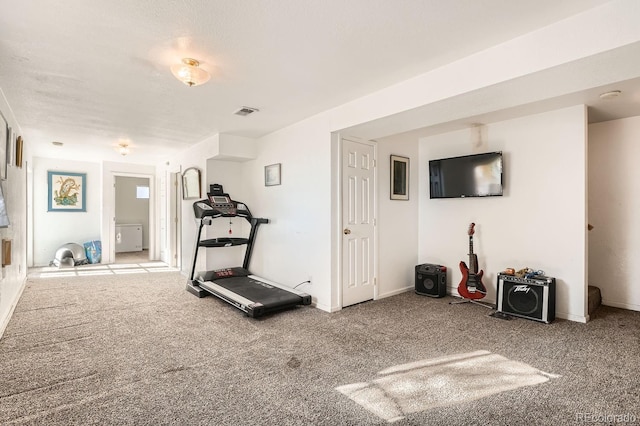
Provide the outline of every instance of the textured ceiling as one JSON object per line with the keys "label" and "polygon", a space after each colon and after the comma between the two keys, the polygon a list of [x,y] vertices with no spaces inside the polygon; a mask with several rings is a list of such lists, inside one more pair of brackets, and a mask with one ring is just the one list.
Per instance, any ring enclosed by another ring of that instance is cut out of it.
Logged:
{"label": "textured ceiling", "polygon": [[[114,155],[119,139],[129,140],[139,162],[151,162],[219,132],[256,138],[302,119],[601,4],[605,0],[393,0],[237,0],[130,1],[67,0],[60,2],[37,0],[4,1],[0,21],[0,84],[26,139],[34,146],[35,155],[52,155],[51,141],[60,141],[76,152]],[[168,67],[184,57],[196,57],[213,76],[204,86],[188,88],[173,77]],[[232,114],[243,105],[259,108],[260,112],[244,118]]]}

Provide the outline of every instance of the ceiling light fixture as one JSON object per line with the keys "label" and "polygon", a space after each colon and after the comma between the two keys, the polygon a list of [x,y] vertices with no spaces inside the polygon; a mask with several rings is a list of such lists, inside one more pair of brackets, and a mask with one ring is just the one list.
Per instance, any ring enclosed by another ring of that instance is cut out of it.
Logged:
{"label": "ceiling light fixture", "polygon": [[200,63],[197,60],[189,58],[183,58],[181,64],[175,64],[171,66],[171,71],[176,78],[188,86],[194,86],[202,84],[206,82],[210,79],[210,74],[205,70],[199,67]]}
{"label": "ceiling light fixture", "polygon": [[119,146],[119,152],[122,156],[126,156],[129,152],[129,147],[127,143],[120,143]]}
{"label": "ceiling light fixture", "polygon": [[618,97],[622,92],[619,90],[615,90],[607,92],[606,92],[599,95],[600,98],[604,100],[608,99],[612,99]]}

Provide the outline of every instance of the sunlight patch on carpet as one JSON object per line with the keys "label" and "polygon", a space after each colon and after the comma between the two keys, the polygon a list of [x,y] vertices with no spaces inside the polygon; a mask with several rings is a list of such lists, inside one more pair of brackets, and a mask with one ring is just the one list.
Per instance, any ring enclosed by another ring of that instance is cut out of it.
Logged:
{"label": "sunlight patch on carpet", "polygon": [[500,355],[481,350],[473,352],[448,356],[390,367],[379,372],[377,377],[370,381],[339,386],[337,390],[382,419],[392,422],[402,419],[406,415],[439,407],[448,406],[479,399],[490,395],[527,386],[537,385],[559,376],[543,372],[524,363],[510,360]]}
{"label": "sunlight patch on carpet", "polygon": [[141,263],[119,264],[93,265],[81,265],[74,267],[64,268],[52,267],[34,268],[29,273],[29,278],[50,278],[59,277],[82,276],[114,275],[127,274],[153,273],[162,272],[175,272],[179,269],[167,265],[165,262],[147,262]]}

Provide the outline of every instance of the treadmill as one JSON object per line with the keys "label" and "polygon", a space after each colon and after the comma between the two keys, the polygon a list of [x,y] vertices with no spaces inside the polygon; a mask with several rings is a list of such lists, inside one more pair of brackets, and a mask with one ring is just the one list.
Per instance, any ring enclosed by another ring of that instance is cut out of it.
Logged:
{"label": "treadmill", "polygon": [[[255,318],[271,312],[311,304],[311,296],[295,289],[252,275],[248,270],[254,242],[259,225],[269,223],[268,219],[253,217],[246,205],[231,199],[224,191],[221,184],[210,185],[207,199],[196,201],[193,205],[195,217],[199,223],[193,257],[193,263],[186,288],[191,293],[200,298],[213,295],[243,311],[247,316]],[[197,273],[195,269],[199,248],[229,247],[238,245],[247,245],[242,267],[232,267]],[[251,228],[248,238],[221,237],[201,240],[202,229],[207,225],[212,225],[214,219],[222,217],[244,217],[250,224]]]}

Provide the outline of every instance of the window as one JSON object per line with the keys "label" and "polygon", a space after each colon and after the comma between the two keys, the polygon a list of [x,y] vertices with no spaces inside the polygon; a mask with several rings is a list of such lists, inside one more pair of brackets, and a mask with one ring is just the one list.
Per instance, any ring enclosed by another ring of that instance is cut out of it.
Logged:
{"label": "window", "polygon": [[149,186],[136,186],[136,198],[139,199],[149,199]]}

